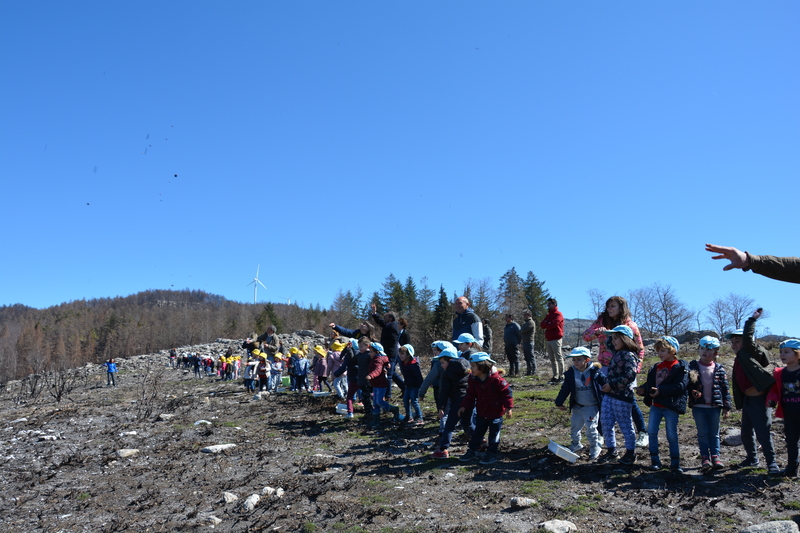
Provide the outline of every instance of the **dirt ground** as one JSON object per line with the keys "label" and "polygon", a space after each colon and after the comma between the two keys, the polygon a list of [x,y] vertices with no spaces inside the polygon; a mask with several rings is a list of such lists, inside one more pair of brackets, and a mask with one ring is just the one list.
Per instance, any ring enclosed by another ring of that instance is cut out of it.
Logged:
{"label": "dirt ground", "polygon": [[[456,440],[449,461],[428,459],[439,426],[430,418],[423,428],[410,429],[387,421],[379,429],[368,429],[358,415],[350,421],[335,413],[336,398],[285,392],[257,401],[236,382],[191,379],[189,374],[156,363],[149,375],[149,388],[159,388],[163,395],[147,396],[146,372],[121,374],[118,388],[106,388],[103,374],[59,404],[49,400],[19,405],[7,395],[0,399],[0,505],[0,530],[6,532],[157,531],[283,531],[296,532],[537,531],[541,522],[554,519],[569,520],[581,531],[616,532],[736,531],[748,525],[779,519],[800,520],[800,490],[797,480],[768,477],[764,469],[726,470],[711,474],[700,473],[692,416],[682,416],[680,434],[685,473],[649,472],[646,451],[640,450],[638,465],[595,465],[584,458],[571,465],[546,451],[549,438],[568,444],[567,413],[547,420],[524,416],[530,402],[551,402],[557,388],[536,377],[511,379],[520,416],[505,423],[501,441],[502,461],[488,467],[457,461],[465,442]],[[785,463],[782,422],[772,426],[781,464]],[[742,448],[723,449],[726,466],[744,458]],[[237,446],[217,454],[200,452],[206,446],[231,443]],[[530,507],[511,508],[514,496],[534,499]],[[255,493],[261,497],[252,510],[245,508],[245,500]],[[265,486],[283,490],[282,496],[264,493]],[[140,450],[129,457],[119,457],[122,449]],[[430,396],[423,405],[427,413],[433,412]],[[668,456],[662,430],[662,457]],[[175,415],[164,421],[159,414]]]}

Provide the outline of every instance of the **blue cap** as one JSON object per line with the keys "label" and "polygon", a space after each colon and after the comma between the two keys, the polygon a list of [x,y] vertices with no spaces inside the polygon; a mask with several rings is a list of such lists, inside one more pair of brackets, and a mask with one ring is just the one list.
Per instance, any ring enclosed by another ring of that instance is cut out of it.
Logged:
{"label": "blue cap", "polygon": [[572,350],[570,354],[564,357],[584,357],[591,358],[592,355],[590,350],[585,347],[577,347]]}
{"label": "blue cap", "polygon": [[718,338],[711,336],[705,336],[700,339],[699,344],[700,347],[712,349],[718,349],[721,345],[721,344]]}
{"label": "blue cap", "polygon": [[458,356],[455,349],[453,348],[448,348],[446,349],[441,351],[438,355],[433,357],[432,360],[437,360],[442,357],[446,357],[454,359],[458,357]]}
{"label": "blue cap", "polygon": [[674,337],[670,336],[662,336],[661,339],[668,343],[674,349],[676,354],[678,353],[680,349],[680,345],[678,341]]}
{"label": "blue cap", "polygon": [[463,333],[453,342],[457,344],[464,343],[478,343],[477,339],[472,335],[468,333]]}
{"label": "blue cap", "polygon": [[784,348],[785,347],[793,349],[800,349],[800,340],[796,339],[788,339],[780,343],[780,348]]}
{"label": "blue cap", "polygon": [[408,344],[406,344],[401,347],[406,348],[411,358],[412,357],[413,359],[415,352],[415,351],[412,345]]}
{"label": "blue cap", "polygon": [[469,361],[475,363],[483,361],[487,361],[493,364],[497,362],[491,359],[489,354],[485,352],[478,352],[473,354],[472,354]]}
{"label": "blue cap", "polygon": [[731,339],[733,335],[734,336],[744,336],[744,332],[742,328],[740,328],[726,334],[725,337],[727,339]]}
{"label": "blue cap", "polygon": [[626,336],[632,339],[634,338],[633,330],[629,327],[624,325],[620,325],[606,332],[609,336],[612,333],[618,333]]}
{"label": "blue cap", "polygon": [[445,350],[449,349],[455,351],[455,348],[453,344],[448,341],[445,341],[440,340],[433,342],[431,345],[432,348],[436,348],[442,351]]}
{"label": "blue cap", "polygon": [[385,356],[387,354],[385,354],[383,346],[379,343],[378,342],[374,342],[370,344],[370,347],[374,349],[377,352]]}

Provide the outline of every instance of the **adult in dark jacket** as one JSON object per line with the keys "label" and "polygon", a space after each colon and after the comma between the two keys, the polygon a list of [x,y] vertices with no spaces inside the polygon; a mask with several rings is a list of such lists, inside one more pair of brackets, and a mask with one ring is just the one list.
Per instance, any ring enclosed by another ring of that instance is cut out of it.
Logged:
{"label": "adult in dark jacket", "polygon": [[411,338],[408,329],[409,324],[407,320],[403,317],[398,319],[399,329],[398,344],[401,346],[408,344],[411,344]]}
{"label": "adult in dark jacket", "polygon": [[483,345],[484,339],[482,321],[478,315],[469,307],[470,303],[466,297],[463,296],[456,299],[453,306],[456,315],[453,321],[451,339],[457,339],[460,334],[467,333],[473,335],[479,345]]}
{"label": "adult in dark jacket", "polygon": [[399,347],[400,327],[393,312],[387,312],[382,317],[377,314],[377,307],[374,303],[371,305],[372,311],[372,318],[381,328],[380,343],[384,348],[386,355],[389,360],[388,376],[387,377],[389,381],[385,399],[389,400],[392,396],[392,383],[397,384],[402,394],[405,389],[402,377],[396,371],[396,367],[399,362]]}
{"label": "adult in dark jacket", "polygon": [[493,332],[490,326],[490,321],[487,319],[483,319],[483,327],[484,341],[482,347],[485,352],[491,355],[493,346]]}
{"label": "adult in dark jacket", "polygon": [[734,269],[751,270],[755,273],[777,280],[793,283],[800,283],[800,258],[794,257],[779,257],[768,255],[756,255],[741,251],[735,248],[710,244],[706,244],[705,250],[720,254],[711,259],[727,259],[731,262],[722,269],[726,271]]}
{"label": "adult in dark jacket", "polygon": [[527,309],[523,313],[523,317],[525,320],[521,327],[523,353],[526,364],[526,375],[534,375],[537,371],[537,367],[534,352],[534,342],[536,329],[536,325],[532,317],[532,312]]}
{"label": "adult in dark jacket", "polygon": [[[333,374],[335,378],[339,378],[347,371],[347,388],[346,399],[347,411],[346,418],[353,418],[353,405],[355,394],[359,389],[358,362],[356,358],[356,353],[352,344],[348,343],[346,348],[341,353],[343,363]],[[364,340],[365,345],[368,346],[368,341]],[[365,377],[367,372],[365,370]]]}
{"label": "adult in dark jacket", "polygon": [[520,325],[514,321],[514,316],[511,314],[506,314],[505,319],[506,323],[503,336],[505,353],[509,366],[509,377],[515,377],[519,375],[519,346],[522,339],[520,331]]}
{"label": "adult in dark jacket", "polygon": [[732,385],[734,402],[737,409],[742,409],[741,428],[741,435],[747,458],[739,466],[757,466],[759,463],[755,441],[761,445],[769,473],[776,474],[781,471],[775,460],[775,452],[771,434],[772,414],[766,403],[767,394],[775,381],[771,373],[765,368],[769,365],[768,352],[755,342],[755,323],[762,313],[762,309],[757,309],[745,323],[744,329],[725,335],[731,342],[731,348],[737,354],[734,361]]}
{"label": "adult in dark jacket", "polygon": [[365,321],[360,324],[359,329],[351,329],[345,328],[334,323],[330,323],[329,327],[341,335],[358,340],[365,337],[372,341],[376,340],[374,329],[372,325]]}
{"label": "adult in dark jacket", "polygon": [[440,380],[440,388],[437,401],[437,406],[440,418],[446,418],[438,449],[433,453],[433,457],[439,459],[449,457],[448,449],[450,445],[453,431],[460,420],[466,434],[471,437],[474,428],[471,421],[473,411],[465,412],[459,420],[458,414],[462,401],[466,395],[470,366],[469,362],[446,349],[437,356],[442,368],[442,374]]}

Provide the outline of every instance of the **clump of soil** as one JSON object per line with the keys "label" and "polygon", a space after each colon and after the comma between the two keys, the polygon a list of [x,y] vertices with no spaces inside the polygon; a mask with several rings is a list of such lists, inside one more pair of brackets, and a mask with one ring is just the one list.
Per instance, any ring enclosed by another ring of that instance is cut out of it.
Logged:
{"label": "clump of soil", "polygon": [[[680,432],[684,474],[648,471],[647,451],[640,448],[638,465],[596,465],[584,457],[573,465],[555,457],[546,449],[549,439],[569,444],[568,416],[541,418],[520,416],[505,422],[501,440],[502,460],[489,466],[457,461],[466,448],[457,438],[448,461],[428,458],[439,428],[430,415],[423,428],[407,428],[386,418],[381,428],[367,428],[359,414],[351,421],[336,413],[337,399],[302,393],[281,393],[257,400],[237,382],[190,378],[188,371],[165,368],[166,356],[146,370],[121,374],[119,387],[107,389],[102,372],[58,404],[46,400],[21,405],[6,393],[0,406],[0,506],[0,531],[13,532],[205,531],[212,527],[225,531],[381,532],[398,531],[537,531],[539,523],[556,518],[573,522],[580,531],[613,532],[737,531],[750,523],[799,518],[800,492],[797,481],[767,476],[764,469],[731,469],[705,474],[700,471],[692,415],[682,416]],[[511,380],[520,414],[528,402],[552,402],[556,385],[547,385],[544,379],[525,377]],[[780,462],[785,462],[782,422],[773,425]],[[726,466],[744,459],[741,447],[722,450]],[[205,447],[220,444],[237,445],[217,454],[201,452]],[[531,498],[532,506],[511,508],[513,497]],[[253,494],[260,496],[250,511],[244,503]],[[427,414],[434,412],[429,394],[423,405]],[[669,457],[662,431],[662,458]]]}

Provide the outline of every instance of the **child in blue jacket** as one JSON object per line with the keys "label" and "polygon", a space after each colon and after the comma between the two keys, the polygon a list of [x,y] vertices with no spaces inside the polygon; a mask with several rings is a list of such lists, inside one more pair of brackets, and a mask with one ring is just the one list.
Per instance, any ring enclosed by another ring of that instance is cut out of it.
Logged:
{"label": "child in blue jacket", "polygon": [[597,459],[601,452],[600,437],[598,431],[599,414],[602,395],[597,377],[602,367],[599,362],[591,363],[591,351],[585,347],[577,347],[566,357],[572,359],[572,365],[564,374],[563,384],[555,402],[556,407],[565,411],[564,401],[569,397],[569,408],[571,412],[571,442],[570,450],[576,452],[584,448],[581,442],[581,431],[586,427],[586,434],[590,447],[590,455],[591,461]]}

